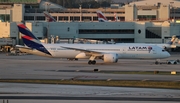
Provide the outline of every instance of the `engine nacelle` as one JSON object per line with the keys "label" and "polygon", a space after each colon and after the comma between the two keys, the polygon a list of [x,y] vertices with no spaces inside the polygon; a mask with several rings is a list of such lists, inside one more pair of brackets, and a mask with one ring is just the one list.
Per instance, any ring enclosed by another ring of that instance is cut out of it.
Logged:
{"label": "engine nacelle", "polygon": [[109,63],[114,63],[118,62],[118,54],[104,54],[103,58],[104,62]]}

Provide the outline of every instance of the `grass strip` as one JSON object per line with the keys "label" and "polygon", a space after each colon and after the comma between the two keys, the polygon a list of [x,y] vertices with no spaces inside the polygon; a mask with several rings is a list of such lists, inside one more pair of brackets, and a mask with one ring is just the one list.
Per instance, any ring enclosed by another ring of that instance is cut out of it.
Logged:
{"label": "grass strip", "polygon": [[123,81],[125,80],[121,81],[118,81],[114,80],[110,81],[102,80],[2,80],[1,78],[0,82],[23,83],[32,83],[49,84],[58,84],[75,85],[86,85],[103,86],[108,86],[125,87],[138,87],[155,88],[163,88],[176,89],[180,89],[180,82],[178,81]]}

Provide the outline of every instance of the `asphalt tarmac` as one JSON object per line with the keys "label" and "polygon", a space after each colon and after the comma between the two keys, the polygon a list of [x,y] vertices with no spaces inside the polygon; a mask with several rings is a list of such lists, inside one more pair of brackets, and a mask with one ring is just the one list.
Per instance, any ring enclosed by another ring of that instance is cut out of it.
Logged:
{"label": "asphalt tarmac", "polygon": [[135,103],[144,101],[148,101],[148,103],[160,103],[169,101],[168,103],[180,102],[180,90],[170,89],[160,89],[140,88],[120,87],[115,87],[97,86],[93,86],[73,85],[68,85],[48,84],[41,84],[21,83],[0,83],[0,100],[5,100],[14,101],[9,103],[16,103],[28,100],[32,100],[33,102],[34,103],[38,103],[38,101],[47,101],[51,100],[52,102],[50,103],[56,103],[58,99],[60,101],[65,101],[65,103],[75,103],[74,101],[76,101],[76,103],[80,102],[84,101],[84,103],[88,103],[91,101],[95,103],[102,103],[102,101],[106,101],[108,103],[117,103],[117,101],[121,101],[123,103],[122,101],[129,101],[129,103]]}

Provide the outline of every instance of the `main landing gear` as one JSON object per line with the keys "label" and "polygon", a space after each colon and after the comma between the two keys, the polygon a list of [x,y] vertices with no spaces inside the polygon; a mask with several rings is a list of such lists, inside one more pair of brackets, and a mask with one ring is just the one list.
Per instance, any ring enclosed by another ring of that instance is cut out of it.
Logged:
{"label": "main landing gear", "polygon": [[89,65],[94,64],[92,65],[96,64],[96,61],[94,60],[89,60],[88,63]]}

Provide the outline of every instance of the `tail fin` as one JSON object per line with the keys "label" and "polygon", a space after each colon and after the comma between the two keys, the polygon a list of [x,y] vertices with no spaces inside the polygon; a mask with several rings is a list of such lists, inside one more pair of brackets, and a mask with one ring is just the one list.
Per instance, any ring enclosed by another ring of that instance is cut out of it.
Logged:
{"label": "tail fin", "polygon": [[99,23],[100,22],[108,22],[108,20],[103,14],[101,11],[96,11],[97,13]]}
{"label": "tail fin", "polygon": [[49,55],[51,55],[47,50],[38,39],[39,38],[36,38],[28,28],[23,24],[18,24],[19,33],[20,31],[21,33],[21,37],[25,45],[33,49],[35,49],[39,51],[43,52]]}
{"label": "tail fin", "polygon": [[118,18],[117,13],[114,13],[114,21],[119,21]]}
{"label": "tail fin", "polygon": [[166,44],[172,45],[173,44],[174,44],[177,38],[176,36],[172,36],[171,40]]}
{"label": "tail fin", "polygon": [[48,22],[56,22],[56,20],[46,11],[43,12],[45,16],[46,17]]}

